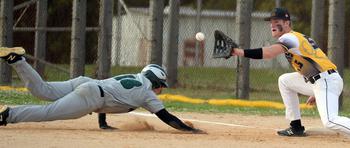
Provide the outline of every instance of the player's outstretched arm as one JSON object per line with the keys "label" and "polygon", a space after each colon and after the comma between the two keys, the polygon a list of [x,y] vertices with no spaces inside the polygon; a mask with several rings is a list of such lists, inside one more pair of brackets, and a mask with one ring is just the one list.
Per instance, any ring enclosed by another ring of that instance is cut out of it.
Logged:
{"label": "player's outstretched arm", "polygon": [[166,109],[163,109],[154,114],[158,115],[157,116],[157,117],[170,126],[176,129],[183,131],[189,131],[196,134],[206,134],[206,132],[202,131],[202,130],[190,127],[185,124],[179,119],[175,116],[169,113]]}
{"label": "player's outstretched arm", "polygon": [[272,44],[274,45],[259,48],[251,49],[240,49],[237,43],[234,42],[231,38],[221,31],[217,30],[214,33],[215,42],[214,43],[213,58],[223,58],[227,59],[231,57],[232,56],[239,56],[254,59],[271,59],[282,53],[286,51],[285,47],[280,43]]}
{"label": "player's outstretched arm", "polygon": [[271,59],[285,52],[285,48],[280,44],[275,44],[273,45],[260,48],[252,49],[245,49],[235,48],[231,51],[231,55],[234,56],[238,56],[250,58],[255,59]]}

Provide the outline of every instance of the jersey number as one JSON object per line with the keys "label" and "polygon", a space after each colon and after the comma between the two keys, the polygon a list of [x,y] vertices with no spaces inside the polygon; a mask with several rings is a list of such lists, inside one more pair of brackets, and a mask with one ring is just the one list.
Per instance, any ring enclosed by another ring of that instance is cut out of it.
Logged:
{"label": "jersey number", "polygon": [[114,79],[115,79],[119,81],[120,81],[121,85],[126,89],[131,89],[131,88],[140,86],[143,84],[139,81],[135,80],[135,77],[132,75],[125,75],[121,76],[114,77]]}
{"label": "jersey number", "polygon": [[301,70],[303,66],[304,65],[300,62],[296,60],[294,60],[295,65],[297,66],[297,70],[300,71],[301,71]]}

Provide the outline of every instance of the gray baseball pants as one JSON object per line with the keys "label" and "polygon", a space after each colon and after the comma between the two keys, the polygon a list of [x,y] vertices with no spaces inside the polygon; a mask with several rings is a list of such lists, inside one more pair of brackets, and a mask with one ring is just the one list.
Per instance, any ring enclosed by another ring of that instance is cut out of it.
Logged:
{"label": "gray baseball pants", "polygon": [[58,82],[45,82],[40,76],[24,59],[11,65],[17,73],[20,78],[25,84],[28,90],[35,96],[40,98],[44,100],[55,101],[50,104],[46,105],[25,105],[21,106],[11,107],[8,118],[7,119],[8,123],[27,122],[32,122],[49,121],[58,120],[73,119],[81,117],[89,113],[96,111],[100,109],[104,106],[105,100],[101,95],[101,92],[98,84],[98,80],[96,80],[86,77],[80,77],[66,81]]}

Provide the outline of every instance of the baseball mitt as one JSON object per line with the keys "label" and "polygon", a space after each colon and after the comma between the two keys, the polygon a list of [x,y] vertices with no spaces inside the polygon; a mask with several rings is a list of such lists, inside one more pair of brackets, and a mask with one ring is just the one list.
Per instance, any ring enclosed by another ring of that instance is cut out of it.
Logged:
{"label": "baseball mitt", "polygon": [[227,59],[231,57],[231,53],[233,49],[234,48],[238,48],[238,45],[229,37],[222,32],[218,30],[215,30],[214,34],[215,40],[214,48],[213,53],[213,58],[223,58]]}

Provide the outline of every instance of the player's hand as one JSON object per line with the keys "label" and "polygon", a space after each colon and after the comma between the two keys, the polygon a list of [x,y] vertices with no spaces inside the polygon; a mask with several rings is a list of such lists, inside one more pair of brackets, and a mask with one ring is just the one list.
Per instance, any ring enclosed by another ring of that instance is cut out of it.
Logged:
{"label": "player's hand", "polygon": [[233,48],[231,52],[231,56],[244,56],[244,50],[239,48]]}
{"label": "player's hand", "polygon": [[316,98],[314,96],[310,96],[306,102],[307,105],[315,105],[316,103]]}
{"label": "player's hand", "polygon": [[238,54],[238,50],[240,49],[236,48],[233,48],[231,51],[231,56],[240,56]]}

